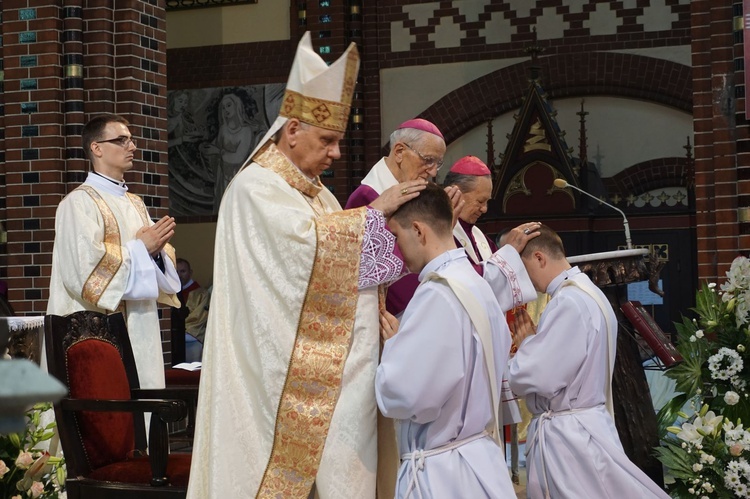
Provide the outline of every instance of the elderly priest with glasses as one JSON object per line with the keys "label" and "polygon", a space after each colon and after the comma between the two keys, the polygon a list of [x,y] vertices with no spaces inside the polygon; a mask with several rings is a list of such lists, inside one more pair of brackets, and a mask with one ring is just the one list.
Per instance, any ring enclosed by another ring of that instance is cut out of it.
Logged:
{"label": "elderly priest with glasses", "polygon": [[167,215],[153,223],[142,198],[129,192],[123,175],[133,168],[136,145],[125,118],[112,114],[104,114],[95,117],[84,126],[82,133],[83,148],[92,163],[93,170],[82,185],[72,191],[60,202],[56,214],[50,293],[47,314],[64,315],[83,310],[107,313],[121,311],[125,315],[141,388],[161,388],[165,386],[162,347],[157,303],[180,307],[175,293],[180,290],[180,280],[175,268],[175,253],[169,242],[174,233],[175,220]]}

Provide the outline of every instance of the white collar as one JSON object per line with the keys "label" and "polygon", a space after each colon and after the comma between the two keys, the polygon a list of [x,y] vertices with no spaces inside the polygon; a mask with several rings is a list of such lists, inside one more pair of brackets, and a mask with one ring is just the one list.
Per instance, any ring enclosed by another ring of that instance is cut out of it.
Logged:
{"label": "white collar", "polygon": [[128,190],[128,188],[124,181],[120,182],[98,173],[90,172],[89,171],[85,184],[90,185],[96,188],[117,196],[124,196]]}
{"label": "white collar", "polygon": [[361,182],[361,184],[369,186],[379,194],[381,194],[390,187],[398,184],[398,181],[388,167],[384,158],[377,162]]}

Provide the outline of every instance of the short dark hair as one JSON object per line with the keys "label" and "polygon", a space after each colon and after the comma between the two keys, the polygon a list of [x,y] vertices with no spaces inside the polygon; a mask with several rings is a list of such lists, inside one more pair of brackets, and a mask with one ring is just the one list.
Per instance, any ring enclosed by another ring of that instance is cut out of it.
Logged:
{"label": "short dark hair", "polygon": [[563,243],[559,235],[553,229],[543,224],[539,228],[540,235],[530,240],[529,240],[521,254],[522,257],[530,255],[533,251],[540,251],[555,259],[564,259],[566,256]]}
{"label": "short dark hair", "polygon": [[452,233],[453,227],[453,208],[450,198],[443,188],[430,181],[417,197],[406,202],[394,212],[391,218],[395,220],[403,227],[407,227],[414,221],[419,221],[429,226],[439,235],[444,236]]}
{"label": "short dark hair", "polygon": [[190,263],[186,259],[182,258],[177,258],[175,262],[175,264],[183,263],[186,264],[189,270],[192,270]]}
{"label": "short dark hair", "polygon": [[102,139],[102,135],[107,124],[114,122],[121,123],[126,126],[130,125],[126,119],[118,115],[109,113],[105,113],[92,118],[84,127],[82,131],[82,146],[87,157],[93,161],[90,148],[92,143]]}

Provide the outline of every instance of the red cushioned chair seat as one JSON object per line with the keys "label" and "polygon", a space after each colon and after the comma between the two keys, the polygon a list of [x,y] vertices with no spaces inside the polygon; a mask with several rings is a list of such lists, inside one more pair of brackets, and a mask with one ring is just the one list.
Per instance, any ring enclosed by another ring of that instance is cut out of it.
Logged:
{"label": "red cushioned chair seat", "polygon": [[165,374],[166,386],[197,386],[200,382],[200,370],[196,371],[189,371],[182,369],[166,369]]}
{"label": "red cushioned chair seat", "polygon": [[[112,464],[93,470],[86,478],[97,480],[149,485],[151,481],[151,468],[147,455]],[[191,454],[179,454],[175,453],[168,456],[167,474],[170,486],[181,487],[187,487],[191,462]]]}
{"label": "red cushioned chair seat", "polygon": [[[116,347],[109,342],[96,339],[90,339],[76,343],[67,350],[67,364],[71,398],[88,399],[106,399],[127,400],[131,398],[130,387],[122,360]],[[91,468],[98,468],[123,459],[134,449],[133,415],[129,413],[83,411],[78,414],[78,430],[83,442]]]}

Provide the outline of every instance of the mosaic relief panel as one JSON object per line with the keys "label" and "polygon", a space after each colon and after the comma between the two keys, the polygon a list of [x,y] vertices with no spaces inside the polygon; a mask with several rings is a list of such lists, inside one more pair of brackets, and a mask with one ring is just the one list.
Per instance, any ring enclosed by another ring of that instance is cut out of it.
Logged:
{"label": "mosaic relief panel", "polygon": [[391,22],[391,51],[400,52],[425,48],[425,42],[436,48],[453,48],[472,43],[499,44],[528,40],[531,27],[535,27],[539,40],[552,40],[562,38],[568,34],[579,36],[600,36],[615,35],[621,32],[654,32],[671,30],[680,18],[680,14],[689,15],[689,0],[625,0],[605,2],[594,0],[564,0],[555,2],[550,0],[455,0],[448,2],[432,2],[401,5],[401,19]]}

